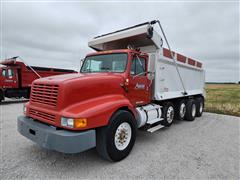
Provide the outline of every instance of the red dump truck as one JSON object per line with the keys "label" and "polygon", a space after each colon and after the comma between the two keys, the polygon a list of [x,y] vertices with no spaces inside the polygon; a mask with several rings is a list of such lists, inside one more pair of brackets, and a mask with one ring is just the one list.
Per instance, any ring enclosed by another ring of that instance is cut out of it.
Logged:
{"label": "red dump truck", "polygon": [[103,157],[112,161],[119,161],[126,157],[130,152],[134,145],[137,129],[152,133],[164,127],[170,127],[175,119],[192,121],[196,118],[202,115],[204,104],[204,72],[202,63],[191,58],[162,47],[162,39],[155,29],[157,21],[152,21],[96,37],[87,44],[96,51],[86,56],[84,60],[79,74],[71,74],[42,78],[34,81],[29,102],[24,105],[24,116],[18,117],[18,131],[24,136],[45,148],[65,153],[78,153],[96,147],[98,153]]}
{"label": "red dump truck", "polygon": [[14,57],[0,62],[1,65],[0,70],[0,103],[5,97],[10,98],[19,98],[23,97],[28,99],[30,95],[30,91],[32,82],[38,78],[50,76],[76,72],[72,70],[64,69],[48,68],[44,67],[28,66],[23,62],[22,62],[17,59],[19,57]]}

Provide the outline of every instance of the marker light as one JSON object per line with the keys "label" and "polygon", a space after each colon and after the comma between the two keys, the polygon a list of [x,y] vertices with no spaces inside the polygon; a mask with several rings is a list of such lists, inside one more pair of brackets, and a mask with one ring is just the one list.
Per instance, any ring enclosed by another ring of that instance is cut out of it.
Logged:
{"label": "marker light", "polygon": [[129,84],[129,79],[126,79],[125,82],[125,86],[128,86]]}
{"label": "marker light", "polygon": [[74,122],[74,127],[77,128],[82,128],[87,126],[87,119],[75,119]]}

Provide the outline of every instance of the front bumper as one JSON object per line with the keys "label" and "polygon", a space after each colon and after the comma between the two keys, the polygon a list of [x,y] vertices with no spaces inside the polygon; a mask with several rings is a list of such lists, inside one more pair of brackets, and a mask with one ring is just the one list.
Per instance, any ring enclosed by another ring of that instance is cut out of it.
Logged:
{"label": "front bumper", "polygon": [[24,116],[19,116],[18,119],[18,129],[19,133],[43,147],[49,149],[54,150],[65,153],[78,153],[87,150],[96,146],[96,134],[95,130],[89,130],[80,132],[76,132],[64,130],[57,130],[56,127],[50,126],[34,120],[31,118]]}

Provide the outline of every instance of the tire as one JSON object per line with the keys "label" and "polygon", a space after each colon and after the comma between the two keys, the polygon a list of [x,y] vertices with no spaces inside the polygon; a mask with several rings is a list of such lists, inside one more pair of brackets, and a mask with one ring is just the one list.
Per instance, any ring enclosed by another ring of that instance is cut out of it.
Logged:
{"label": "tire", "polygon": [[22,93],[22,97],[26,99],[30,99],[30,93],[31,89],[29,88],[27,89]]}
{"label": "tire", "polygon": [[196,115],[196,103],[194,99],[190,99],[187,101],[186,108],[186,112],[185,119],[189,121],[193,121],[195,119]]}
{"label": "tire", "polygon": [[169,102],[168,102],[164,104],[163,107],[163,121],[162,119],[161,124],[167,127],[170,127],[172,125],[174,118],[174,107],[173,103]]}
{"label": "tire", "polygon": [[204,106],[204,99],[202,97],[198,97],[197,99],[196,97],[196,117],[201,117],[203,112]]}
{"label": "tire", "polygon": [[29,99],[30,99],[30,89],[28,89],[24,98]]}
{"label": "tire", "polygon": [[96,148],[99,155],[105,159],[116,162],[121,160],[128,156],[132,149],[134,145],[136,137],[136,129],[137,131],[136,121],[132,114],[130,112],[123,110],[119,110],[112,116],[109,122],[108,126],[107,126],[97,129],[97,143]]}
{"label": "tire", "polygon": [[186,113],[186,100],[182,99],[183,100],[180,100],[176,103],[175,108],[175,119],[180,120],[184,120]]}
{"label": "tire", "polygon": [[0,88],[0,102],[4,100],[4,93]]}

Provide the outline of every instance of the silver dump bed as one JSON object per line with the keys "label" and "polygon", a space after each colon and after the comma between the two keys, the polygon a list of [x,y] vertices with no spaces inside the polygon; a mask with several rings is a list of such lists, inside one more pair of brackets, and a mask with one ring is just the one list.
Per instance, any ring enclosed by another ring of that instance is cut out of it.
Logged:
{"label": "silver dump bed", "polygon": [[[90,47],[97,51],[120,49],[125,49],[129,47],[140,48],[141,51],[149,54],[149,60],[148,71],[153,72],[148,75],[149,79],[153,79],[153,95],[152,100],[162,100],[175,98],[185,96],[195,95],[200,94],[204,95],[205,75],[202,65],[202,63],[191,58],[182,55],[178,53],[173,52],[174,56],[174,60],[171,58],[169,50],[162,47],[162,39],[158,32],[154,30],[153,26],[149,23],[145,23],[131,27],[107,34],[96,37],[88,43],[89,47]],[[178,73],[177,72],[177,67],[183,82],[182,84]],[[184,91],[183,85],[186,89],[186,95]]]}

